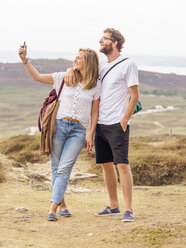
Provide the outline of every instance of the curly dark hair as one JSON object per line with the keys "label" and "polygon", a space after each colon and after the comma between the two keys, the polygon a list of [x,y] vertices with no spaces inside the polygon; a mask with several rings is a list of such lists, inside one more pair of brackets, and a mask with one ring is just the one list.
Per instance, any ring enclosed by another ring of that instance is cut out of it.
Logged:
{"label": "curly dark hair", "polygon": [[117,30],[116,30],[113,28],[108,28],[104,30],[104,33],[110,33],[111,35],[111,39],[112,37],[113,41],[117,41],[117,47],[120,53],[122,48],[123,48],[123,44],[125,43],[125,39],[121,33]]}

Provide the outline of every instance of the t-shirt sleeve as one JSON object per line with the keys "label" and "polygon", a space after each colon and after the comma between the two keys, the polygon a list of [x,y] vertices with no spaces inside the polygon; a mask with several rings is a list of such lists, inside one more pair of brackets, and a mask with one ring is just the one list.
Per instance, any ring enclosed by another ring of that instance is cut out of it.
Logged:
{"label": "t-shirt sleeve", "polygon": [[65,72],[56,72],[52,74],[52,75],[54,82],[53,87],[56,91],[58,93],[63,79],[65,74]]}
{"label": "t-shirt sleeve", "polygon": [[101,71],[101,70],[105,65],[107,62],[107,57],[105,55],[101,54],[99,54],[99,71]]}
{"label": "t-shirt sleeve", "polygon": [[93,99],[94,100],[96,100],[100,97],[101,93],[101,82],[102,81],[98,80],[97,85],[95,89],[95,93]]}
{"label": "t-shirt sleeve", "polygon": [[130,87],[134,85],[139,85],[138,73],[138,69],[136,64],[132,61],[130,61],[130,63],[128,65],[126,77],[127,86]]}

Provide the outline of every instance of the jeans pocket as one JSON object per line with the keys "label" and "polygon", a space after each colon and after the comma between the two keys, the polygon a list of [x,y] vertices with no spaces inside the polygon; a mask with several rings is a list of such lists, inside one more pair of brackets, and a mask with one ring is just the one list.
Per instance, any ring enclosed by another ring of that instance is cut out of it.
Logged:
{"label": "jeans pocket", "polygon": [[79,123],[79,127],[86,131],[86,129],[79,121],[78,125]]}
{"label": "jeans pocket", "polygon": [[61,120],[60,119],[56,119],[55,123],[58,124],[59,124]]}

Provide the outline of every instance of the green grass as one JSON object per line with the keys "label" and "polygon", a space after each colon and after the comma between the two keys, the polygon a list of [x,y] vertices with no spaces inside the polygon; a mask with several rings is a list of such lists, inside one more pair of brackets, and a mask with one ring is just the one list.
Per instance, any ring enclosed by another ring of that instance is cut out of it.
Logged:
{"label": "green grass", "polygon": [[148,95],[165,96],[171,96],[184,97],[182,98],[186,99],[186,90],[184,89],[158,89],[148,85],[141,83],[140,84],[140,94]]}
{"label": "green grass", "polygon": [[52,90],[52,86],[48,86],[42,85],[38,83],[33,82],[32,86],[28,85],[15,85],[17,86],[11,85],[4,84],[0,84],[1,99],[0,106],[0,120],[1,118],[0,127],[0,139],[3,138],[10,137],[14,135],[21,134],[26,134],[26,128],[33,126],[37,126],[37,120],[44,98],[46,98],[51,90]]}
{"label": "green grass", "polygon": [[[150,108],[155,108],[156,105],[161,105],[164,107],[171,106],[175,107],[175,110],[166,111],[164,112],[160,112],[140,115],[133,115],[131,119],[131,136],[134,137],[145,136],[149,136],[163,134],[169,134],[171,129],[173,134],[178,135],[186,135],[186,106],[185,99],[181,97],[173,97],[149,95],[141,95],[140,99],[143,106],[143,110],[146,110]],[[161,129],[159,125],[162,125]]]}
{"label": "green grass", "polygon": [[[27,134],[26,128],[33,126],[37,126],[37,121],[39,112],[42,105],[43,99],[47,97],[52,88],[51,86],[45,85],[40,84],[33,81],[29,84],[18,83],[10,85],[6,83],[0,83],[1,102],[0,103],[0,139],[9,137],[20,134]],[[155,113],[144,115],[134,115],[131,120],[131,134],[133,137],[146,136],[160,134],[169,134],[171,127],[174,134],[186,134],[186,126],[185,122],[186,116],[186,108],[185,99],[180,96],[165,96],[149,95],[141,94],[140,97],[143,106],[143,110],[146,110],[150,108],[154,108],[156,105],[169,106],[173,106],[177,109],[160,113]],[[153,89],[148,86],[142,85],[140,89],[142,88],[141,92],[148,89]],[[164,126],[160,129],[154,122],[158,122]]]}
{"label": "green grass", "polygon": [[171,239],[172,243],[176,235],[171,231],[173,230],[162,228],[151,229],[147,228],[137,227],[138,228],[133,228],[127,235],[122,232],[124,231],[116,227],[116,231],[113,234],[113,239],[114,243],[121,244],[126,243],[124,244],[128,244],[132,243],[133,245],[137,242],[138,242],[137,247],[141,247],[139,246],[138,246],[140,241],[143,243],[144,247],[150,247],[148,248],[154,247],[158,248],[162,247],[166,244],[167,240],[169,243]]}

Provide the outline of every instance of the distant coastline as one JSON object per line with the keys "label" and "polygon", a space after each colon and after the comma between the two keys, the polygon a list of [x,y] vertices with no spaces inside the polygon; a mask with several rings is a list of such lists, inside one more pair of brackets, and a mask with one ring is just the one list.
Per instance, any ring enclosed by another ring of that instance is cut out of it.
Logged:
{"label": "distant coastline", "polygon": [[153,72],[170,74],[171,73],[179,75],[186,75],[186,67],[178,67],[162,66],[154,66],[142,65],[138,65],[138,69],[144,71],[148,71]]}
{"label": "distant coastline", "polygon": [[[182,57],[166,57],[154,56],[126,55],[126,56],[131,58],[137,63],[139,70],[147,71],[152,72],[167,73],[171,73],[179,75],[186,75],[186,58]],[[44,58],[45,59],[56,59],[61,58],[69,60],[73,60],[76,54],[75,52],[54,52],[34,51],[30,51],[30,57],[34,59]],[[15,63],[20,62],[17,52],[5,51],[0,51],[0,63]],[[29,58],[29,53],[28,56]]]}

